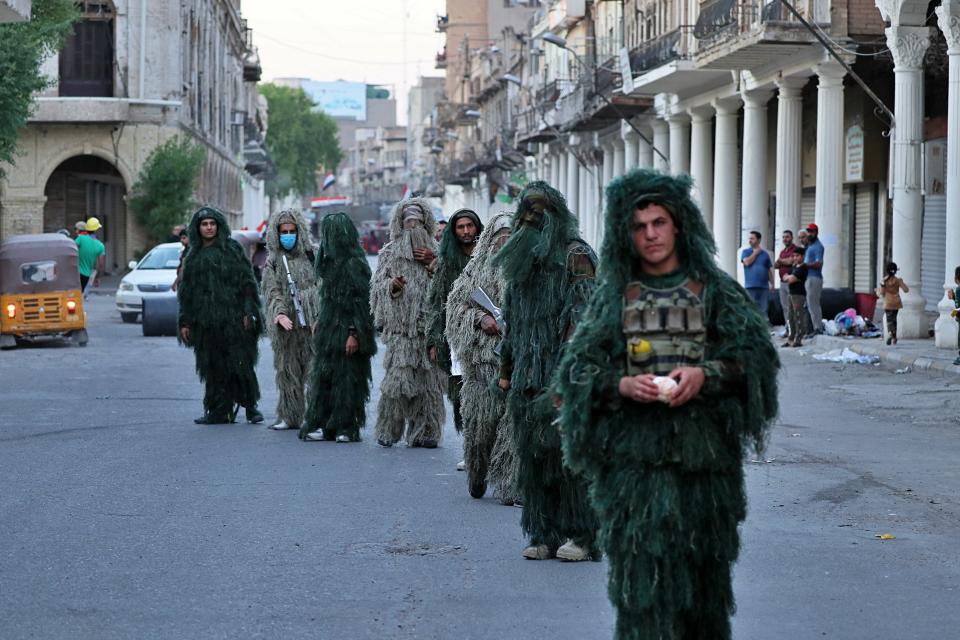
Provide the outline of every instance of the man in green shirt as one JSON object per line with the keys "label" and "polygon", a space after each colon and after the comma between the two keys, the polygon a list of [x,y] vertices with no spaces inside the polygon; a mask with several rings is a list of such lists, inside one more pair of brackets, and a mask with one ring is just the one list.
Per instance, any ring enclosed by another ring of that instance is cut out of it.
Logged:
{"label": "man in green shirt", "polygon": [[79,233],[75,241],[78,248],[78,266],[80,277],[81,291],[85,290],[90,277],[94,274],[94,286],[99,287],[99,275],[103,273],[105,268],[105,247],[103,243],[89,234],[102,228],[97,218],[91,218],[87,221],[85,231]]}

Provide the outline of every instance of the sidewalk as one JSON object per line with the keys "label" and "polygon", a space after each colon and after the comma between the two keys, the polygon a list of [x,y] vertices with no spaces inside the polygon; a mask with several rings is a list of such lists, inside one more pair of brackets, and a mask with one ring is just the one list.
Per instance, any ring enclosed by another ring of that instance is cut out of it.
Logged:
{"label": "sidewalk", "polygon": [[819,335],[813,339],[805,341],[802,350],[821,353],[835,349],[848,348],[858,354],[879,357],[882,365],[890,368],[901,369],[909,367],[914,371],[919,371],[938,376],[960,376],[960,367],[952,364],[957,355],[957,351],[937,348],[933,338],[923,339],[900,340],[897,345],[887,346],[882,338],[866,339],[862,338]]}

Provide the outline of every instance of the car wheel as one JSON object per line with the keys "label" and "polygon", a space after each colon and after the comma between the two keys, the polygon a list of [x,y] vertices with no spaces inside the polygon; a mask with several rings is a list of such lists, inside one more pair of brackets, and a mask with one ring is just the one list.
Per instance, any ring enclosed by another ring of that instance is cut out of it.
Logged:
{"label": "car wheel", "polygon": [[138,316],[138,312],[120,312],[121,318],[124,323],[135,323]]}

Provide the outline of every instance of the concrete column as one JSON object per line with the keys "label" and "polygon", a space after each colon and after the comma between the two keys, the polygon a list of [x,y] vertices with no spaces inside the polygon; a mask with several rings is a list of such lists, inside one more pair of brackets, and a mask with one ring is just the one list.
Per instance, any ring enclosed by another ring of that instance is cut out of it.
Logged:
{"label": "concrete column", "polygon": [[[767,103],[772,96],[772,91],[764,90],[742,91],[744,106],[743,147],[741,201],[741,222],[740,245],[741,249],[748,244],[748,235],[751,230],[758,230],[766,238],[769,221],[767,177]],[[765,242],[768,247],[775,247],[768,238]]]}
{"label": "concrete column", "polygon": [[699,207],[708,228],[713,228],[713,182],[714,178],[713,151],[713,121],[714,109],[708,105],[700,107],[694,108],[689,111],[692,119],[690,157],[690,174],[694,180],[693,191],[693,196]]}
{"label": "concrete column", "polygon": [[923,203],[921,193],[921,175],[924,103],[923,94],[923,57],[929,45],[930,31],[929,27],[891,27],[886,29],[887,41],[894,59],[895,87],[894,113],[896,125],[892,133],[893,163],[892,179],[893,205],[892,251],[893,261],[898,264],[901,276],[910,288],[910,293],[902,294],[903,307],[898,316],[898,337],[909,338],[928,337],[928,323],[924,313],[925,301],[920,292],[921,272],[921,242]]}
{"label": "concrete column", "polygon": [[652,131],[644,127],[640,127],[644,132],[645,139],[638,136],[638,152],[637,165],[642,168],[649,168],[653,167],[653,158],[652,135]]}
{"label": "concrete column", "polygon": [[805,77],[783,78],[777,82],[778,94],[776,163],[776,194],[775,237],[770,240],[768,246],[777,246],[784,230],[790,229],[796,238],[800,225],[800,206],[802,195],[802,150],[801,146],[802,124],[802,89],[810,79]]}
{"label": "concrete column", "polygon": [[688,174],[690,170],[690,117],[685,113],[670,115],[667,120],[669,128],[669,146],[670,172],[675,175]]}
{"label": "concrete column", "polygon": [[568,172],[567,168],[568,164],[568,153],[564,147],[558,147],[557,155],[558,157],[558,179],[556,184],[554,185],[559,192],[564,195],[565,200],[568,194],[567,189],[567,180]]}
{"label": "concrete column", "polygon": [[[651,127],[653,130],[653,145],[660,153],[653,152],[653,168],[665,173],[670,173],[670,168],[669,160],[670,156],[670,144],[669,125],[663,120],[656,118],[651,121]],[[664,158],[659,154],[663,154]]]}
{"label": "concrete column", "polygon": [[944,296],[938,304],[939,315],[935,323],[935,341],[937,347],[956,350],[958,346],[957,323],[950,315],[955,303],[946,297],[946,291],[955,288],[954,269],[960,265],[960,126],[960,31],[960,6],[953,2],[942,4],[936,10],[939,26],[948,44],[949,67],[947,123],[954,123],[947,130],[946,179],[947,204]]}
{"label": "concrete column", "polygon": [[624,145],[624,156],[625,172],[627,173],[639,167],[639,137],[636,131],[624,120],[621,124],[621,135]]}
{"label": "concrete column", "polygon": [[[578,135],[569,135],[568,143],[570,150],[567,154],[567,159],[566,198],[569,208],[573,209],[579,207],[579,176],[580,166],[573,152],[579,144],[580,140]],[[579,216],[580,212],[575,210],[574,213]]]}
{"label": "concrete column", "polygon": [[589,172],[582,165],[578,165],[578,180],[579,188],[577,202],[577,207],[575,211],[579,222],[578,226],[581,236],[586,237],[590,213],[588,209]]}
{"label": "concrete column", "polygon": [[824,62],[813,68],[818,77],[817,106],[817,127],[815,220],[819,228],[819,238],[824,247],[823,288],[835,288],[846,287],[848,283],[843,280],[842,235],[842,210],[841,201],[842,189],[843,131],[843,78],[846,72],[837,62]]}
{"label": "concrete column", "polygon": [[613,169],[614,177],[619,177],[625,174],[625,147],[623,139],[614,139],[613,144],[613,149],[614,153],[613,158]]}
{"label": "concrete column", "polygon": [[714,148],[714,190],[713,213],[713,233],[718,249],[718,265],[731,276],[736,276],[738,262],[736,253],[739,237],[737,221],[738,143],[738,113],[741,100],[737,97],[723,99],[716,99],[711,103],[716,111],[716,136]]}
{"label": "concrete column", "polygon": [[559,189],[561,168],[561,157],[559,153],[553,150],[550,154],[550,175],[549,184],[553,187]]}

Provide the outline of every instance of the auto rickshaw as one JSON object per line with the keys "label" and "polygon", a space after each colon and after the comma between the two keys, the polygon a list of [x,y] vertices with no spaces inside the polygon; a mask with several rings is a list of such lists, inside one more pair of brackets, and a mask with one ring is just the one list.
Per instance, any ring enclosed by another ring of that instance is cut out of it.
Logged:
{"label": "auto rickshaw", "polygon": [[16,236],[0,242],[0,348],[14,348],[18,341],[31,341],[52,338],[67,338],[81,346],[86,346],[88,339],[78,267],[78,248],[73,240],[58,233]]}

